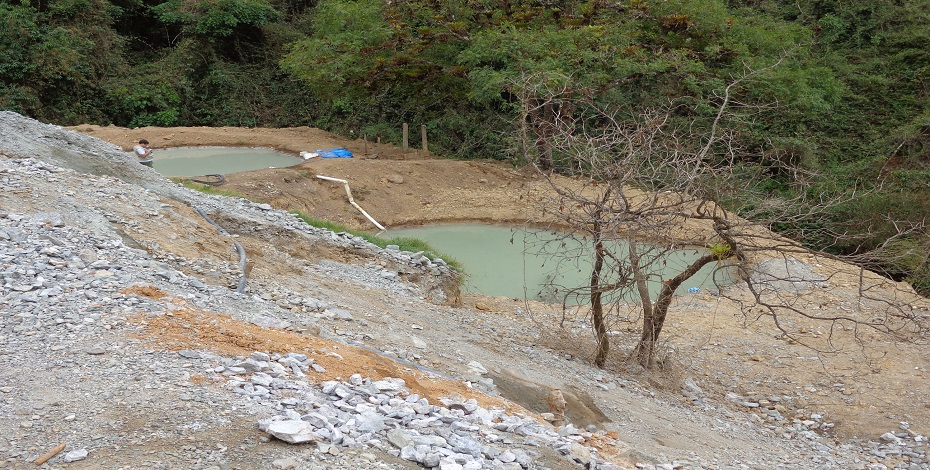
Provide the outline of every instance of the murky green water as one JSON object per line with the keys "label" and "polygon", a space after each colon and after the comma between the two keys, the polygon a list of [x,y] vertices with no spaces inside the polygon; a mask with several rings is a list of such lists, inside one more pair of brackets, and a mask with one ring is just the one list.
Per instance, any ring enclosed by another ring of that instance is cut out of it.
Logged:
{"label": "murky green water", "polygon": [[[469,292],[492,296],[503,296],[560,303],[570,287],[586,286],[589,282],[593,256],[592,251],[587,245],[541,230],[534,230],[482,224],[449,224],[389,230],[381,235],[387,237],[397,236],[418,238],[428,242],[435,248],[463,263],[468,276],[465,288]],[[703,251],[692,249],[676,250],[655,263],[650,287],[653,297],[658,293],[662,281],[678,274],[684,266],[703,255]],[[721,285],[730,284],[730,274],[726,269],[714,270],[718,267],[714,264],[705,267],[680,287],[678,293],[687,296],[689,288],[715,288],[714,276]],[[569,304],[588,303],[585,293],[579,298],[569,295]],[[612,250],[620,255],[627,252],[626,245],[617,243]],[[623,293],[623,298],[634,299],[632,293]],[[555,252],[570,256],[555,256]],[[640,251],[647,251],[648,247],[643,246]]]}
{"label": "murky green water", "polygon": [[301,163],[303,159],[293,155],[267,148],[223,147],[179,147],[175,148],[155,149],[153,153],[153,168],[160,173],[169,177],[178,176],[189,177],[213,174],[229,174],[268,168],[276,168],[292,166]]}

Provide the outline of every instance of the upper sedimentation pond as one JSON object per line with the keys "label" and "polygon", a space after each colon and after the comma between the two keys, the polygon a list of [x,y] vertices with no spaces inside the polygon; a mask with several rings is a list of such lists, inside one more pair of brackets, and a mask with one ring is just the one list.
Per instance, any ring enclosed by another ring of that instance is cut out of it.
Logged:
{"label": "upper sedimentation pond", "polygon": [[296,156],[268,148],[232,147],[178,147],[174,148],[156,149],[153,153],[153,168],[163,175],[170,177],[188,177],[212,174],[230,174],[261,169],[286,167],[300,164],[303,160]]}
{"label": "upper sedimentation pond", "polygon": [[[424,240],[436,249],[462,263],[467,275],[465,290],[477,294],[554,302],[561,302],[570,288],[586,286],[590,283],[593,255],[589,244],[567,237],[562,233],[544,230],[481,224],[444,224],[409,228],[391,229],[382,234],[387,237],[409,237]],[[657,294],[662,282],[680,273],[684,267],[707,252],[702,249],[679,249],[668,253],[650,264],[651,276],[649,286],[653,299]],[[676,293],[687,294],[689,290],[713,287],[732,283],[729,271],[712,262],[682,285]],[[588,304],[587,294],[567,296],[567,304]],[[613,252],[623,256],[627,251],[625,243],[617,241],[610,247]],[[604,277],[610,279],[610,274],[605,272]],[[624,295],[632,301],[632,295]],[[649,248],[643,245],[643,252]]]}

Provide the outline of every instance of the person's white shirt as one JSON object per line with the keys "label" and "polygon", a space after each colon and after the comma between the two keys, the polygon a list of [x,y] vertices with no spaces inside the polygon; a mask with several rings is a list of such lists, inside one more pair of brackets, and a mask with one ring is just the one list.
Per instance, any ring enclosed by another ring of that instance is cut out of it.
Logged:
{"label": "person's white shirt", "polygon": [[138,144],[133,147],[134,151],[139,158],[144,158],[149,156],[150,150],[146,148],[142,145]]}

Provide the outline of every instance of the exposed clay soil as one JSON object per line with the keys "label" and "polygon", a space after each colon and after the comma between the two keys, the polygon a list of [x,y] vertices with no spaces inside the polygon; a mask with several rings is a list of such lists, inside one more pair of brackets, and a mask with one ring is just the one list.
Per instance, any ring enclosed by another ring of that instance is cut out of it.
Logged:
{"label": "exposed clay soil", "polygon": [[371,230],[376,228],[347,202],[347,195],[341,184],[314,178],[319,175],[348,180],[355,200],[379,222],[387,227],[441,221],[472,220],[495,222],[527,220],[528,203],[519,197],[542,187],[543,182],[504,162],[492,161],[461,161],[424,157],[423,153],[413,150],[406,152],[389,145],[366,144],[360,140],[353,142],[314,128],[268,129],[204,128],[144,128],[130,129],[84,125],[73,129],[119,145],[128,151],[140,139],[147,139],[154,148],[200,145],[216,145],[270,147],[293,153],[333,147],[345,147],[356,155],[351,159],[311,159],[290,168],[264,170],[228,175],[223,189],[233,190],[257,201],[266,202],[276,207],[300,211],[317,218],[338,223],[354,229]]}
{"label": "exposed clay soil", "polygon": [[[906,420],[917,433],[930,434],[930,402],[927,381],[930,376],[930,355],[917,346],[855,330],[850,323],[835,328],[796,317],[784,325],[796,335],[820,346],[830,345],[843,351],[837,354],[821,354],[777,333],[769,319],[744,315],[735,303],[703,293],[679,299],[671,310],[666,328],[668,369],[648,374],[627,366],[622,357],[635,336],[634,327],[618,325],[613,343],[617,352],[609,363],[611,371],[677,396],[683,377],[695,377],[709,398],[720,406],[736,406],[722,400],[728,391],[758,399],[773,396],[792,397],[781,404],[784,416],[805,419],[813,413],[824,413],[838,436],[875,438]],[[312,159],[295,167],[228,175],[224,189],[234,190],[254,200],[361,229],[372,227],[348,202],[342,185],[315,179],[317,174],[348,180],[357,203],[385,226],[460,220],[522,223],[533,210],[532,196],[542,189],[544,182],[506,163],[487,161],[466,162],[432,158],[386,146],[377,147],[360,141],[349,141],[315,129],[153,128],[129,129],[83,125],[72,129],[130,148],[140,138],[148,139],[155,147],[201,145],[269,146],[291,152],[343,146],[356,153],[356,159]],[[554,307],[507,299],[465,296],[465,304],[491,315],[513,317],[513,322],[528,322],[513,312],[527,306],[544,332],[539,338],[502,335],[485,339],[485,347],[502,349],[522,344],[546,348],[588,359],[591,343],[588,331],[570,326],[563,331],[556,328],[560,312]],[[826,288],[813,288],[797,301],[802,310],[868,317],[874,307],[858,301],[855,276],[836,273],[845,267],[824,259],[801,257],[829,281]],[[667,431],[656,444],[688,449],[691,437]],[[275,263],[258,256],[255,269],[273,270]],[[610,392],[593,390],[594,399],[610,404]],[[899,292],[903,301],[921,305],[925,299]],[[158,243],[174,243],[165,237]]]}
{"label": "exposed clay soil", "polygon": [[[232,356],[247,355],[256,350],[314,351],[319,363],[326,369],[325,375],[314,377],[316,381],[330,380],[358,373],[371,377],[396,377],[404,379],[411,391],[434,400],[454,394],[477,399],[485,406],[507,406],[501,400],[491,398],[465,386],[462,382],[445,380],[418,380],[421,374],[399,366],[397,362],[365,349],[342,345],[315,336],[250,324],[219,314],[190,307],[181,299],[173,299],[177,306],[170,317],[152,317],[141,313],[131,320],[142,327],[143,332],[136,336],[141,339],[154,340],[168,349],[177,351],[194,348],[203,348],[221,354]],[[134,289],[136,295],[158,298],[164,294],[150,286],[141,286]],[[321,350],[342,350],[351,360],[346,360],[320,353]]]}

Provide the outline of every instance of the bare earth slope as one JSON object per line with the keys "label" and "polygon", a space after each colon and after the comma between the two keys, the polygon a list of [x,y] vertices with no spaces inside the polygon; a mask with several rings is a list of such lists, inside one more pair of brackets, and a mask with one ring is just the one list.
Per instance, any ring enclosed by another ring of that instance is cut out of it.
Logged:
{"label": "bare earth slope", "polygon": [[[766,320],[746,321],[732,304],[704,293],[680,299],[671,311],[668,370],[653,374],[626,369],[620,357],[633,332],[619,330],[613,343],[621,347],[607,371],[589,365],[590,332],[582,318],[569,318],[564,331],[557,328],[560,313],[551,307],[498,298],[465,297],[465,307],[443,306],[442,281],[387,254],[332,235],[300,231],[289,216],[265,206],[193,193],[172,184],[101,142],[5,113],[0,131],[0,154],[49,162],[46,169],[2,159],[0,204],[8,249],[25,250],[30,243],[51,254],[49,240],[88,239],[85,265],[108,254],[133,269],[109,269],[101,263],[80,286],[89,293],[37,312],[15,287],[26,274],[7,274],[2,297],[11,305],[0,331],[0,465],[23,466],[59,441],[91,450],[88,459],[70,465],[82,468],[284,468],[281,459],[293,458],[299,468],[416,468],[416,464],[376,447],[332,449],[322,444],[298,447],[267,440],[255,424],[276,410],[232,392],[228,376],[215,372],[222,359],[258,351],[272,353],[304,352],[327,371],[308,375],[311,384],[358,374],[369,378],[403,377],[412,391],[435,401],[452,393],[532,416],[545,411],[542,394],[559,387],[570,400],[568,416],[579,427],[591,424],[598,432],[579,438],[600,453],[598,462],[627,467],[677,463],[678,468],[865,468],[869,464],[926,466],[923,443],[916,436],[928,434],[927,355],[916,347],[875,338],[864,345],[834,331],[844,353],[826,358],[776,336]],[[342,187],[312,178],[317,173],[348,179],[358,202],[386,226],[444,220],[523,221],[539,183],[500,163],[386,159],[387,150],[376,159],[311,160],[296,168],[228,175],[229,186],[255,200],[365,229],[367,224],[346,202]],[[296,151],[338,146],[358,148],[319,131],[167,129],[131,130],[80,126],[76,129],[127,148],[140,137],[156,143],[270,146]],[[203,207],[245,247],[251,261],[248,291],[243,296],[227,290],[237,277],[235,249],[190,208]],[[826,287],[811,288],[804,298],[811,309],[854,309],[849,281],[833,277]],[[544,445],[535,463],[544,468],[579,468]],[[800,334],[826,337],[817,324],[791,324]],[[827,278],[832,268],[826,260],[803,259]],[[40,238],[17,239],[17,233],[47,230]],[[387,352],[410,362],[398,362],[356,345]],[[889,431],[902,433],[882,442],[878,437]],[[179,355],[177,351],[198,351],[196,359]]]}
{"label": "bare earth slope", "polygon": [[357,156],[351,159],[312,159],[292,168],[259,171],[228,175],[224,188],[247,194],[250,198],[280,207],[303,212],[357,229],[374,229],[372,225],[348,203],[344,189],[340,184],[316,179],[317,174],[348,180],[354,197],[364,209],[383,225],[392,226],[437,221],[470,220],[503,221],[522,221],[526,219],[527,201],[514,198],[542,185],[505,163],[486,161],[462,161],[423,158],[412,151],[406,152],[384,144],[378,150],[360,141],[349,141],[317,129],[154,128],[129,129],[83,125],[74,129],[116,144],[128,151],[139,139],[146,138],[156,149],[170,146],[215,145],[271,147],[293,153],[333,147],[346,147]]}

